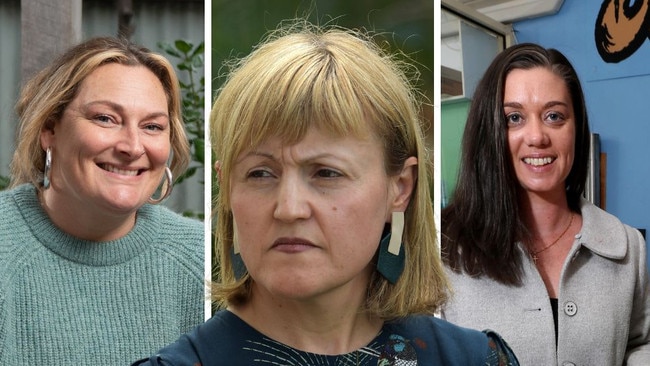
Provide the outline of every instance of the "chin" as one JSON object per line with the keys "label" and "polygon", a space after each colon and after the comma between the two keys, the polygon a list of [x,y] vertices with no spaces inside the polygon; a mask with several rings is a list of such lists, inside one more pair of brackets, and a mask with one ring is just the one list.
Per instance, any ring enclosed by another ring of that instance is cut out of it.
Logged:
{"label": "chin", "polygon": [[109,197],[105,201],[105,205],[109,207],[112,211],[126,213],[131,213],[136,211],[143,206],[146,201],[147,200],[138,195],[136,196],[115,196]]}
{"label": "chin", "polygon": [[303,301],[307,301],[316,297],[319,293],[315,291],[311,290],[285,289],[281,289],[277,291],[270,290],[274,297],[287,300],[299,301],[299,302]]}
{"label": "chin", "polygon": [[305,300],[310,298],[319,293],[318,288],[321,286],[311,281],[300,281],[295,279],[277,278],[260,285],[265,287],[266,291],[270,292],[274,296],[286,299],[301,300]]}
{"label": "chin", "polygon": [[526,193],[534,194],[540,196],[547,196],[549,195],[557,192],[557,189],[546,187],[526,186],[528,187],[524,187]]}

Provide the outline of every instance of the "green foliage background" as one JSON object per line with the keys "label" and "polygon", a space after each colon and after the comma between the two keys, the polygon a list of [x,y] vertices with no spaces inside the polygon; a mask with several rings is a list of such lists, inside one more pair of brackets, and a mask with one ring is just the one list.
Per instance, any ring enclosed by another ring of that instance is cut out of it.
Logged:
{"label": "green foliage background", "polygon": [[[196,45],[186,40],[177,40],[172,43],[159,42],[158,45],[175,65],[178,73],[184,73],[187,77],[186,83],[179,77],[182,102],[182,115],[188,140],[190,145],[191,161],[186,171],[176,179],[175,184],[180,184],[188,178],[198,173],[202,176],[205,168],[205,144],[204,133],[206,126],[204,118],[205,80],[203,73],[205,47],[203,41]],[[201,212],[185,211],[184,216],[203,220],[205,215]]]}
{"label": "green foliage background", "polygon": [[348,28],[367,29],[374,33],[384,34],[385,39],[395,50],[399,49],[417,63],[421,73],[420,88],[429,99],[433,101],[433,10],[434,2],[430,0],[320,0],[309,1],[301,0],[213,0],[212,5],[212,91],[217,90],[223,80],[218,77],[224,60],[247,55],[268,31],[276,29],[281,21],[296,18],[305,18],[316,24],[327,24],[331,23]]}

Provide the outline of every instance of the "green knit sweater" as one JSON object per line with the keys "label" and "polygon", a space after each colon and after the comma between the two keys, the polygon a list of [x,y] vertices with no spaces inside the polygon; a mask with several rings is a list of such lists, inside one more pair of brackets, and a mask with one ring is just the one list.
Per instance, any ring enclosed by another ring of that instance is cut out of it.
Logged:
{"label": "green knit sweater", "polygon": [[40,206],[34,186],[28,184],[0,193],[0,365],[128,365],[130,361],[148,356],[203,321],[204,288],[203,227],[200,222],[184,218],[166,208],[147,204],[138,211],[135,226],[125,237],[109,242],[91,242],[78,239],[63,232],[54,226]]}

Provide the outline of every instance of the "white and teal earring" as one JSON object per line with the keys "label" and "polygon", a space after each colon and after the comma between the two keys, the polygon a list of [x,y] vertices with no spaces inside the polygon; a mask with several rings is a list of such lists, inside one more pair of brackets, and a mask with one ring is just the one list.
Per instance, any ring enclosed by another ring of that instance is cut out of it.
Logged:
{"label": "white and teal earring", "polygon": [[240,254],[240,250],[237,233],[237,227],[233,218],[233,235],[231,255],[230,254],[231,260],[231,265],[236,279],[239,280],[246,274],[247,270],[243,261]]}
{"label": "white and teal earring", "polygon": [[390,227],[390,231],[387,230],[380,243],[377,264],[376,268],[379,273],[391,283],[395,284],[403,272],[405,264],[405,252],[402,240],[404,228],[404,212],[393,212]]}

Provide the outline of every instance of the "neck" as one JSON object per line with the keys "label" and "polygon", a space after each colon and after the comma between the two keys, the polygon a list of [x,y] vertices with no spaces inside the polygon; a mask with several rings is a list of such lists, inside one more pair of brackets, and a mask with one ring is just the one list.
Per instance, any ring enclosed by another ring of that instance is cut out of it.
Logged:
{"label": "neck", "polygon": [[572,213],[568,206],[565,191],[558,194],[547,196],[542,196],[531,194],[524,194],[520,200],[520,205],[524,221],[529,230],[532,239],[537,238],[547,243],[552,236],[551,241],[555,239],[554,235],[564,230],[571,217]]}
{"label": "neck", "polygon": [[63,231],[80,239],[92,241],[110,241],[123,237],[134,227],[136,212],[125,214],[101,214],[89,209],[84,203],[76,204],[67,200],[60,198],[51,189],[39,192],[39,199],[43,208],[53,223]]}
{"label": "neck", "polygon": [[368,315],[359,311],[364,297],[356,295],[344,296],[333,294],[326,299],[320,298],[316,300],[301,300],[278,298],[254,285],[253,295],[247,304],[229,309],[253,327],[270,338],[302,351],[319,354],[334,355],[349,353],[367,345],[377,336],[383,324],[382,320]]}

